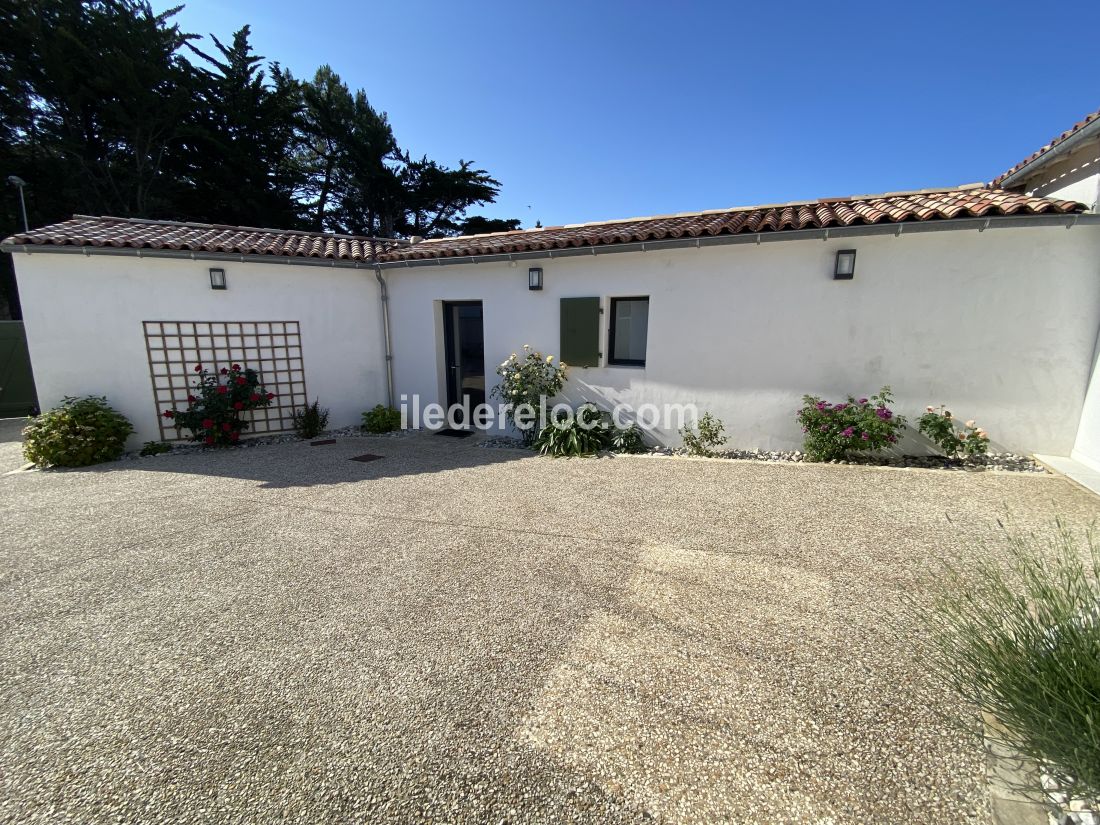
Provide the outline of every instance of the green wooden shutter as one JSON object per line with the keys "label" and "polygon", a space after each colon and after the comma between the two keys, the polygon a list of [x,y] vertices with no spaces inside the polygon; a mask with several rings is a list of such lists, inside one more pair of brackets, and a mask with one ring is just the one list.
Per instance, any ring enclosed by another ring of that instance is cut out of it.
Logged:
{"label": "green wooden shutter", "polygon": [[582,297],[580,298],[562,298],[560,302],[560,360],[570,366],[599,366],[600,299],[596,297]]}

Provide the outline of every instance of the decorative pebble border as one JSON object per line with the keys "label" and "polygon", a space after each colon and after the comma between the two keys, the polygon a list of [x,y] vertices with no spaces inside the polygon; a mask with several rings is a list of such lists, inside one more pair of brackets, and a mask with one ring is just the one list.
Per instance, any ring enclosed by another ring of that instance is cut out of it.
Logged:
{"label": "decorative pebble border", "polygon": [[[1047,474],[1048,470],[1031,457],[1005,452],[961,459],[952,459],[940,456],[861,456],[846,460],[828,462],[834,464],[939,469],[971,472],[988,470]],[[714,453],[716,458],[776,463],[810,463],[801,451],[735,450]],[[287,433],[271,436],[257,437],[244,440],[237,447],[208,447],[196,444],[175,445],[169,455],[231,449],[245,449],[273,444],[307,441],[294,434]],[[382,434],[368,433],[358,426],[350,426],[324,432],[314,438],[399,438],[411,436],[419,432],[415,430],[400,430]],[[485,438],[476,443],[479,448],[531,450],[519,439],[503,436]],[[690,458],[686,450],[663,447],[655,447],[639,456],[682,458]],[[132,452],[122,457],[131,460],[155,457]]]}
{"label": "decorative pebble border", "polygon": [[[965,471],[980,471],[991,470],[1048,474],[1047,470],[1032,458],[1017,454],[1006,452],[962,459],[952,459],[941,456],[869,456],[855,457],[849,460],[827,462],[834,464],[905,467]],[[801,451],[737,450],[715,452],[714,458],[779,463],[811,463]],[[519,439],[495,437],[483,440],[478,446],[486,448],[526,449]],[[681,458],[690,457],[686,450],[663,447],[657,447],[639,455],[645,456]]]}

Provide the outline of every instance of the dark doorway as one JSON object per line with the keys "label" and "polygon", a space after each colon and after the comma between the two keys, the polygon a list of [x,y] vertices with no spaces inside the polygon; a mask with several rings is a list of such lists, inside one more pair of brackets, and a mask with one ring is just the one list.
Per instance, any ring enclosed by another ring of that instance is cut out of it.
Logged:
{"label": "dark doorway", "polygon": [[[484,346],[482,305],[480,301],[464,301],[443,303],[448,407],[458,404],[471,411],[486,400]],[[456,419],[468,424],[464,416]]]}

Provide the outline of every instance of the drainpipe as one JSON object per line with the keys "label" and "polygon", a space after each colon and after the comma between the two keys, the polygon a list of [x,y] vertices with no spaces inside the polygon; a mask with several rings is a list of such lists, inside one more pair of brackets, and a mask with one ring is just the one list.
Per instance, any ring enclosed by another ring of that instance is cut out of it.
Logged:
{"label": "drainpipe", "polygon": [[375,264],[375,273],[379,286],[382,311],[384,336],[387,385],[387,398],[389,407],[394,408],[394,401],[395,397],[392,361],[392,350],[389,311],[389,300],[387,283],[381,272],[381,267]]}

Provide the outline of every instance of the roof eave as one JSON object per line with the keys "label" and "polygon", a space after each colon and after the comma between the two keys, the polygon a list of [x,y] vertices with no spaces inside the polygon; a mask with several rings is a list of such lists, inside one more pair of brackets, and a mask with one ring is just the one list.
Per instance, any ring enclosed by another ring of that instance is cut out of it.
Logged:
{"label": "roof eave", "polygon": [[1060,142],[1010,174],[994,179],[994,184],[999,188],[1007,188],[1018,185],[1022,181],[1055,159],[1060,157],[1076,148],[1089,139],[1100,135],[1100,117],[1092,121]]}

